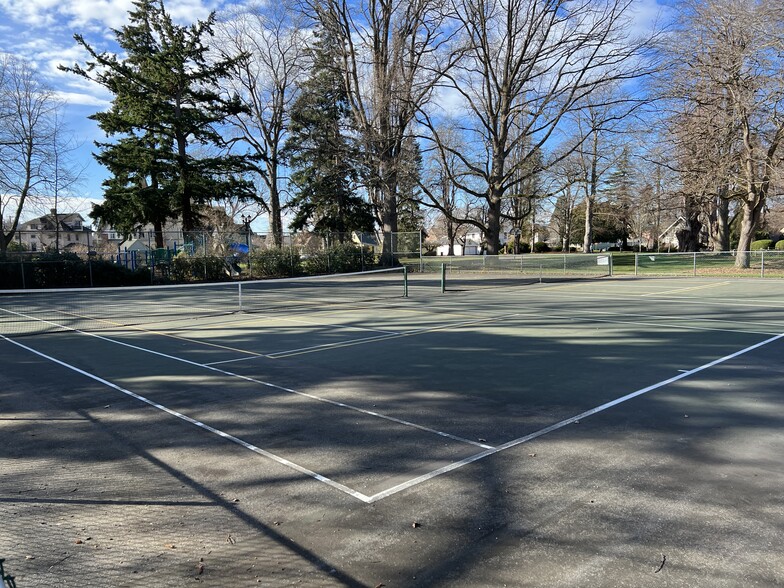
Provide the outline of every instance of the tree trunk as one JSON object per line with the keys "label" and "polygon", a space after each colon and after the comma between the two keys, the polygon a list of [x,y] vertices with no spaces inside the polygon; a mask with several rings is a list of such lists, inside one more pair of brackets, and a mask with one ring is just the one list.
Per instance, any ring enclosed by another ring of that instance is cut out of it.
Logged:
{"label": "tree trunk", "polygon": [[585,228],[583,244],[583,253],[591,253],[593,234],[592,236],[593,214],[593,197],[589,195],[585,200]]}
{"label": "tree trunk", "polygon": [[156,220],[152,222],[155,239],[156,248],[161,249],[165,247],[163,231],[163,224],[160,220]]}
{"label": "tree trunk", "polygon": [[283,246],[283,236],[282,211],[280,193],[278,187],[278,170],[279,164],[277,150],[274,145],[271,150],[272,155],[267,162],[266,166],[268,179],[269,197],[270,226],[275,246],[279,248]]}
{"label": "tree trunk", "polygon": [[749,253],[755,232],[759,224],[766,199],[764,193],[752,192],[742,202],[742,206],[743,216],[741,222],[741,229],[739,239],[735,265],[739,268],[750,268],[750,257]]}
{"label": "tree trunk", "polygon": [[585,232],[583,246],[583,253],[591,253],[593,234],[593,207],[598,189],[598,133],[594,130],[593,135],[591,158],[590,179],[590,184],[587,191],[585,203],[586,204],[585,219]]}
{"label": "tree trunk", "polygon": [[394,257],[396,234],[398,229],[397,216],[397,175],[395,171],[394,158],[389,152],[382,154],[379,164],[379,176],[381,183],[377,192],[381,200],[378,207],[382,226],[383,237],[382,252],[382,264],[391,268],[395,263]]}
{"label": "tree trunk", "polygon": [[711,203],[709,215],[709,231],[711,244],[714,251],[729,251],[729,200],[724,197],[726,193],[726,189],[722,189],[720,194]]}
{"label": "tree trunk", "polygon": [[501,213],[501,199],[497,192],[499,190],[491,188],[491,192],[488,199],[488,214],[487,218],[485,239],[487,246],[487,255],[498,255],[500,248],[500,235]]}
{"label": "tree trunk", "polygon": [[699,212],[692,212],[686,219],[686,224],[684,228],[676,232],[676,237],[678,241],[678,248],[679,252],[695,252],[700,250],[700,241],[699,236],[703,225],[699,218]]}

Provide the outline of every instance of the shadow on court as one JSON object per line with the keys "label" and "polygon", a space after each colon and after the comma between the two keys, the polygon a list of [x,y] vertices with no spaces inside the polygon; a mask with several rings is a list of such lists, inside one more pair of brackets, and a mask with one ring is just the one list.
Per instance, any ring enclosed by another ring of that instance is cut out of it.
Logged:
{"label": "shadow on court", "polygon": [[[3,388],[0,392],[0,555],[21,586],[225,585],[404,586],[776,586],[784,575],[784,559],[777,549],[784,526],[783,401],[780,392],[784,343],[780,340],[531,441],[367,504],[268,458],[2,341]],[[780,314],[741,308],[729,320],[720,309],[704,309],[656,320],[627,317],[611,325],[563,317],[514,319],[487,326],[468,325],[447,331],[271,360],[260,358],[225,367],[237,374],[276,384],[271,387],[76,335],[23,338],[25,344],[317,472],[373,492],[482,450],[472,445],[291,393],[286,388],[413,422],[472,441],[505,442],[766,339],[761,333],[690,330],[695,318],[752,323],[777,321]],[[126,334],[121,339],[176,356],[186,353],[218,357],[177,340]],[[260,334],[249,329],[225,338],[236,347],[259,346]],[[558,310],[540,303],[538,312]]]}

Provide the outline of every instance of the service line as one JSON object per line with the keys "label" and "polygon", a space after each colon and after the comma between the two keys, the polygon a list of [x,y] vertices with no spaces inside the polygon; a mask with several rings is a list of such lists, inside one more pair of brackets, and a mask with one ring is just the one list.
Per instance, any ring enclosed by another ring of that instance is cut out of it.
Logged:
{"label": "service line", "polygon": [[383,499],[444,474],[487,457],[543,436],[632,399],[728,361],[737,357],[784,338],[784,332],[775,336],[718,359],[641,389],[583,412],[537,431],[468,457],[412,479],[369,497],[368,502],[372,503]]}

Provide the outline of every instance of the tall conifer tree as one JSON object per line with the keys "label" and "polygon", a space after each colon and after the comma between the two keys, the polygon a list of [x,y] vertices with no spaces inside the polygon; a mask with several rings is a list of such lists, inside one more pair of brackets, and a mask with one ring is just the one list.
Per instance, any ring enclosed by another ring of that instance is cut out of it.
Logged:
{"label": "tall conifer tree", "polygon": [[359,157],[345,89],[338,66],[338,57],[335,53],[339,39],[325,26],[317,32],[317,40],[311,51],[312,59],[311,74],[301,87],[301,92],[291,111],[290,135],[284,150],[293,172],[291,177],[296,193],[290,204],[295,214],[290,226],[296,230],[311,226],[316,233],[323,234],[334,232],[343,235],[353,230],[368,231],[373,230],[374,222],[371,205],[355,192],[359,173]]}
{"label": "tall conifer tree", "polygon": [[189,26],[175,25],[160,0],[136,0],[127,25],[113,32],[119,45],[127,56],[123,59],[112,53],[95,51],[79,34],[74,37],[92,58],[84,65],[65,69],[103,85],[114,95],[111,108],[91,116],[109,137],[120,137],[112,143],[98,143],[101,153],[96,158],[114,174],[105,184],[105,202],[94,209],[94,215],[127,232],[132,225],[150,222],[157,226],[167,218],[180,218],[185,231],[191,231],[197,223],[198,208],[212,198],[227,196],[250,198],[253,192],[249,183],[240,178],[247,167],[247,160],[242,156],[219,154],[199,157],[194,152],[195,146],[212,153],[226,146],[218,128],[227,117],[240,111],[242,107],[236,98],[227,99],[219,93],[220,83],[242,56],[217,60],[208,59],[206,37],[211,36],[214,16]]}

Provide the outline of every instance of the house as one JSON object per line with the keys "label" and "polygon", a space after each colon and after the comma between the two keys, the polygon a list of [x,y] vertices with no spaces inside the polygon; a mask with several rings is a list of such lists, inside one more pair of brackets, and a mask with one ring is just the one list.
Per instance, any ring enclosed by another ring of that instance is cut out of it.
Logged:
{"label": "house", "polygon": [[[481,233],[477,231],[465,233],[465,236],[456,240],[453,249],[455,256],[478,255],[482,252],[482,246],[483,242]],[[445,256],[449,254],[449,244],[443,238],[436,249],[436,256]]]}
{"label": "house", "polygon": [[92,232],[90,226],[85,224],[85,219],[78,213],[61,214],[52,209],[49,214],[31,220],[21,224],[18,231],[19,241],[30,251],[43,251],[56,248],[60,251],[87,251],[91,248]]}
{"label": "house", "polygon": [[[155,232],[152,224],[142,225],[127,237],[109,225],[100,224],[96,229],[95,234],[96,244],[101,250],[111,252],[152,250],[156,248]],[[185,242],[180,222],[173,222],[164,227],[163,234],[164,248],[175,250],[182,248]]]}

